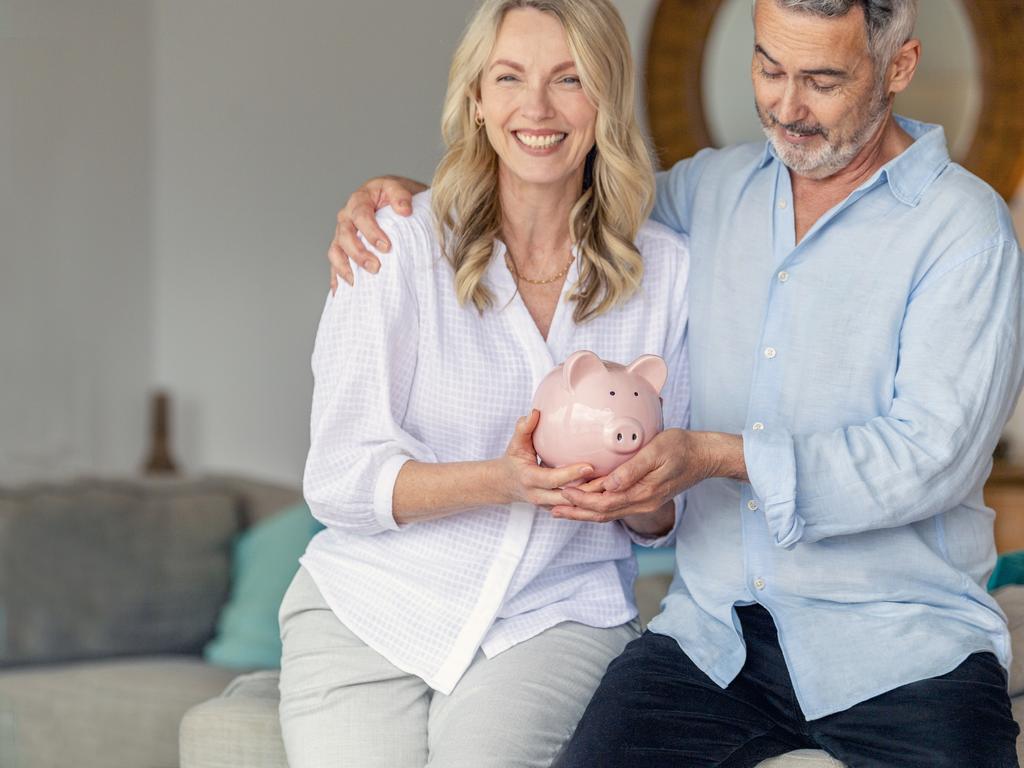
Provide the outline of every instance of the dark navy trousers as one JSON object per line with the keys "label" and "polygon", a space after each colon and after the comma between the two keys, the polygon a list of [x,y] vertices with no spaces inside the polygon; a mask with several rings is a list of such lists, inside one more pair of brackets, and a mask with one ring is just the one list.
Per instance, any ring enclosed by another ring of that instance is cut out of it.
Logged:
{"label": "dark navy trousers", "polygon": [[822,749],[852,768],[1017,768],[1015,742],[1019,729],[1011,714],[1006,673],[991,653],[975,653],[949,674],[900,687],[843,711],[811,722],[804,719],[799,708],[770,614],[761,605],[738,607],[748,658],[738,676],[724,691],[691,662],[672,637],[647,632],[634,641],[611,664],[567,747],[555,762],[556,768],[743,768],[756,766],[760,761],[797,749]]}

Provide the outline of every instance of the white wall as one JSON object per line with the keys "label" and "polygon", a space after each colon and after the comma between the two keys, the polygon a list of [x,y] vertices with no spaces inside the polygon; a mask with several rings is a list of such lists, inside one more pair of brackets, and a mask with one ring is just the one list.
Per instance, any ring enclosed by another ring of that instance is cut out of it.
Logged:
{"label": "white wall", "polygon": [[0,0],[0,483],[92,472],[120,472],[136,468],[144,457],[145,401],[150,379],[150,324],[149,189],[150,135],[149,4],[135,0],[91,0],[87,4],[55,0]]}

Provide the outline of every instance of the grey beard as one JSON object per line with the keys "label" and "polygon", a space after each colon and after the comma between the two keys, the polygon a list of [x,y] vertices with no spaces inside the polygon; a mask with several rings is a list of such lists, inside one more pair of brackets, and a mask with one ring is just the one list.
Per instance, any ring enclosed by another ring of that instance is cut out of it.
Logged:
{"label": "grey beard", "polygon": [[[867,109],[868,117],[849,138],[835,146],[829,140],[829,131],[819,126],[807,126],[800,124],[782,124],[772,113],[763,114],[755,102],[755,107],[764,132],[782,162],[793,172],[813,180],[820,180],[828,177],[847,167],[881,125],[888,113],[890,100],[880,84],[874,93]],[[803,135],[820,134],[827,145],[810,156],[779,143],[773,131],[777,126]]]}

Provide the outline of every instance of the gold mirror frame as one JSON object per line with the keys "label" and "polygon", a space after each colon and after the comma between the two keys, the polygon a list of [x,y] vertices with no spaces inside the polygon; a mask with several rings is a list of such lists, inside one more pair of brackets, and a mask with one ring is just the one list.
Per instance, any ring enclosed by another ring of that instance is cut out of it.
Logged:
{"label": "gold mirror frame", "polygon": [[[1024,0],[960,0],[970,18],[979,54],[982,95],[977,123],[970,149],[961,163],[996,189],[1007,201],[1015,194],[1024,172]],[[660,0],[652,24],[646,59],[646,90],[649,125],[661,165],[665,168],[713,144],[705,117],[701,86],[705,46],[723,0]]]}

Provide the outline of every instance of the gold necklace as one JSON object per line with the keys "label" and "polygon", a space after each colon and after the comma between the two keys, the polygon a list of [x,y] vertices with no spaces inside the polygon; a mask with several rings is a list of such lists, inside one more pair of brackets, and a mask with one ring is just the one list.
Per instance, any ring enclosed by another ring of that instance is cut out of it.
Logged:
{"label": "gold necklace", "polygon": [[561,271],[551,277],[543,279],[531,279],[521,274],[506,249],[505,257],[506,265],[515,277],[517,281],[521,280],[533,285],[542,285],[549,284],[565,276],[575,260],[575,255],[571,256],[569,261]]}

